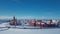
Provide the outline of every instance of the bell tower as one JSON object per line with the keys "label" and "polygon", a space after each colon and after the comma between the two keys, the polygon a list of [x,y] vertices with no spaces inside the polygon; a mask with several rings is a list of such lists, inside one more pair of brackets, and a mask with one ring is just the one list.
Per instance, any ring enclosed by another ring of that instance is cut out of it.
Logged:
{"label": "bell tower", "polygon": [[16,27],[17,23],[17,20],[14,15],[13,18],[10,22],[10,25],[15,25]]}

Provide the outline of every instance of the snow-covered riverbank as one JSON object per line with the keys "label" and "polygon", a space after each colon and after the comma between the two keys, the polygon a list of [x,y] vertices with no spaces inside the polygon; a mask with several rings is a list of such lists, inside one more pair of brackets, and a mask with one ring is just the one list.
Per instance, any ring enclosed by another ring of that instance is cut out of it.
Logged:
{"label": "snow-covered riverbank", "polygon": [[[47,29],[23,29],[11,28],[10,29],[6,28],[5,30],[1,30],[0,33],[1,34],[60,34],[60,28],[56,28],[50,29],[51,28]],[[0,25],[0,27],[4,27],[7,25],[7,23],[4,23]],[[3,28],[1,28],[1,29],[2,29]],[[4,25],[5,25],[5,26],[4,26]]]}

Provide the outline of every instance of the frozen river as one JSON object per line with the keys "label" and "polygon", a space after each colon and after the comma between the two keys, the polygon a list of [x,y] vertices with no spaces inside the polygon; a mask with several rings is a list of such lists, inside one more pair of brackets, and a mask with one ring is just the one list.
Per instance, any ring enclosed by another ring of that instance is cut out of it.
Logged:
{"label": "frozen river", "polygon": [[0,34],[60,34],[60,29],[12,29],[11,27],[11,29],[4,31],[0,31]]}

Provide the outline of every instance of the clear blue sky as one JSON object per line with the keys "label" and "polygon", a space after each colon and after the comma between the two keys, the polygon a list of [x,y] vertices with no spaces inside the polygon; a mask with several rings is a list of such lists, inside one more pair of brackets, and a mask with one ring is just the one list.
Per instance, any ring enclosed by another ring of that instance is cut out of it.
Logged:
{"label": "clear blue sky", "polygon": [[56,18],[60,18],[60,0],[0,0],[0,16],[29,16],[42,17],[42,16],[44,17],[51,18],[49,17]]}

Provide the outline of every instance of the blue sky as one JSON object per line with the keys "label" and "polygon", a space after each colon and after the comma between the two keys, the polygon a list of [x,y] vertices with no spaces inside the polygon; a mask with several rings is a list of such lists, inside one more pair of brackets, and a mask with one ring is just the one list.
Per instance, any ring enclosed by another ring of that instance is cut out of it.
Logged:
{"label": "blue sky", "polygon": [[0,16],[29,16],[36,17],[36,18],[40,17],[53,18],[60,18],[60,0],[0,0]]}

